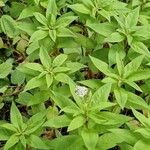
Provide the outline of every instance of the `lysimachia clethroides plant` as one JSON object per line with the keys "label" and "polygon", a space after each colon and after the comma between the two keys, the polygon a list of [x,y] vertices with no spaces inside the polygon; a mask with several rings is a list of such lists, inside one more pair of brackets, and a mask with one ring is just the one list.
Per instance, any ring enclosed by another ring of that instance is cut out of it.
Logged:
{"label": "lysimachia clethroides plant", "polygon": [[110,69],[108,64],[94,57],[90,56],[91,61],[92,61],[96,68],[104,74],[107,76],[101,81],[104,83],[111,83],[113,84],[113,88],[112,89],[114,93],[117,103],[119,104],[121,108],[124,108],[128,99],[129,92],[130,91],[126,90],[126,85],[127,85],[138,91],[142,92],[141,88],[140,88],[136,82],[150,78],[150,71],[147,67],[147,69],[144,69],[140,67],[144,58],[143,54],[135,58],[129,63],[125,66],[124,67],[124,63],[120,56],[118,52],[116,54],[116,66],[113,70],[111,67]]}
{"label": "lysimachia clethroides plant", "polygon": [[[41,47],[39,55],[41,63],[42,64],[32,62],[30,63],[24,63],[19,66],[18,69],[19,70],[24,73],[29,75],[33,75],[33,79],[32,77],[27,83],[25,87],[24,91],[30,90],[34,88],[41,87],[47,85],[47,89],[48,88],[53,84],[57,84],[58,83],[60,78],[62,78],[66,80],[62,82],[67,82],[67,81],[69,78],[69,76],[67,76],[67,73],[72,73],[85,66],[79,63],[69,63],[69,62],[65,64],[65,60],[66,61],[68,56],[66,54],[62,54],[58,55],[53,61],[52,59],[49,55],[47,51],[42,47]],[[76,65],[77,66],[77,70],[70,67],[74,66],[72,65]]]}
{"label": "lysimachia clethroides plant", "polygon": [[[57,115],[47,121],[43,126],[57,128],[67,127],[67,131],[72,132],[73,132],[78,135],[79,134],[82,138],[87,149],[90,150],[98,149],[98,143],[100,136],[98,135],[108,133],[107,129],[112,128],[118,127],[131,120],[131,118],[120,114],[115,114],[110,111],[116,104],[117,103],[110,103],[108,99],[111,88],[111,84],[109,83],[102,86],[95,92],[93,93],[90,91],[85,90],[85,87],[80,86],[80,88],[71,80],[69,80],[69,87],[72,95],[71,99],[64,96],[56,92],[53,92],[53,94],[52,98],[56,104],[60,107],[60,115],[57,116]],[[101,128],[105,128],[105,131],[101,131]],[[104,110],[108,110],[109,111],[104,111]],[[73,97],[73,101],[71,100]]]}

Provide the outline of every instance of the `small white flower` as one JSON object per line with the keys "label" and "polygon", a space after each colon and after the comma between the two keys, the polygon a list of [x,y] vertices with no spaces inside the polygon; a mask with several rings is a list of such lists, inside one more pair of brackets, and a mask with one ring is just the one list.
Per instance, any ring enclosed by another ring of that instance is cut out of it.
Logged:
{"label": "small white flower", "polygon": [[84,86],[76,86],[75,92],[78,96],[83,97],[86,95],[87,95],[88,91],[88,90],[89,89]]}

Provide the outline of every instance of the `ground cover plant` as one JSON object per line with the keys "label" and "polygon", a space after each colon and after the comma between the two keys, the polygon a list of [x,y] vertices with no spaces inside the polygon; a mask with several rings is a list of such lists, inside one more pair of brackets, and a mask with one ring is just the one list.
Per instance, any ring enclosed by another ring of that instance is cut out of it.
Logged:
{"label": "ground cover plant", "polygon": [[150,150],[150,49],[150,0],[0,0],[0,150]]}

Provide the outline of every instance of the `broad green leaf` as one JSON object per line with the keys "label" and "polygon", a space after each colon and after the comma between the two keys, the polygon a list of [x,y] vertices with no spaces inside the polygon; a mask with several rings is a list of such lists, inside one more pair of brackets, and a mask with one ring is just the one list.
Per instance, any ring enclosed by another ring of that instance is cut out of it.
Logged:
{"label": "broad green leaf", "polygon": [[67,26],[75,20],[77,19],[77,16],[62,16],[60,17],[59,17],[56,23],[56,28],[62,27],[60,28],[64,27],[63,28]]}
{"label": "broad green leaf", "polygon": [[150,127],[150,122],[149,118],[146,118],[145,116],[134,109],[132,107],[132,111],[135,117],[146,127]]}
{"label": "broad green leaf", "polygon": [[35,88],[43,86],[46,82],[44,82],[46,81],[42,78],[35,77],[33,78],[27,82],[27,83],[24,89],[24,92]]}
{"label": "broad green leaf", "polygon": [[60,37],[76,37],[76,36],[70,29],[66,28],[59,28],[57,31],[57,36]]}
{"label": "broad green leaf", "polygon": [[66,65],[69,69],[70,67],[70,69],[69,73],[73,73],[80,70],[81,69],[87,67],[81,63],[77,62],[69,62],[67,63],[66,64]]}
{"label": "broad green leaf", "polygon": [[23,10],[20,14],[19,19],[18,17],[19,20],[22,19],[30,17],[32,17],[36,11],[38,11],[36,7],[34,6],[28,6],[27,8],[23,9]]}
{"label": "broad green leaf", "polygon": [[135,143],[138,139],[135,134],[135,133],[127,129],[110,129],[109,131],[113,133],[114,135],[115,133],[115,136],[123,140],[123,141],[128,143],[132,145],[135,144]]}
{"label": "broad green leaf", "polygon": [[83,141],[81,136],[77,135],[68,135],[64,136],[61,136],[57,138],[56,138],[53,140],[46,142],[50,144],[48,145],[53,147],[50,149],[61,150],[61,149],[68,150],[80,150],[78,149],[83,150],[85,150]]}
{"label": "broad green leaf", "polygon": [[135,82],[129,81],[130,82],[127,81],[123,81],[126,83],[130,86],[134,88],[136,90],[142,92],[142,90]]}
{"label": "broad green leaf", "polygon": [[45,15],[44,17],[41,13],[35,12],[34,15],[37,20],[42,24],[46,26],[47,24],[47,18],[46,20]]}
{"label": "broad green leaf", "polygon": [[53,79],[52,75],[48,74],[46,74],[46,79],[47,87],[49,88],[51,85],[53,81]]}
{"label": "broad green leaf", "polygon": [[49,0],[48,3],[46,11],[46,17],[48,18],[51,14],[55,16],[57,16],[57,8],[56,1],[54,0]]}
{"label": "broad green leaf", "polygon": [[68,131],[71,131],[79,128],[84,125],[85,121],[86,121],[84,117],[82,116],[76,116],[71,122],[68,127]]}
{"label": "broad green leaf", "polygon": [[62,116],[57,116],[50,119],[46,122],[45,122],[43,126],[46,127],[57,128],[61,128],[66,127],[70,124],[71,120],[65,115],[60,115]]}
{"label": "broad green leaf", "polygon": [[126,22],[124,23],[126,23],[126,27],[129,28],[131,28],[137,25],[139,17],[139,13],[140,7],[137,7],[137,8],[131,11],[126,18]]}
{"label": "broad green leaf", "polygon": [[31,37],[29,43],[38,41],[43,39],[48,36],[48,30],[46,31],[40,30],[38,30],[34,32]]}
{"label": "broad green leaf", "polygon": [[90,56],[90,58],[93,63],[97,69],[98,69],[103,73],[107,75],[108,75],[110,71],[109,72],[109,68],[108,64],[107,64],[99,59],[98,59],[94,57]]}
{"label": "broad green leaf", "polygon": [[67,55],[65,54],[61,54],[57,56],[53,61],[53,66],[61,66],[67,59]]}
{"label": "broad green leaf", "polygon": [[66,72],[70,71],[70,68],[66,67],[57,67],[53,69],[54,74],[55,73]]}
{"label": "broad green leaf", "polygon": [[120,42],[124,40],[124,36],[121,35],[117,32],[115,32],[113,33],[105,39],[107,42],[112,42],[112,43],[116,42]]}
{"label": "broad green leaf", "polygon": [[23,67],[29,68],[29,69],[41,72],[45,71],[44,70],[41,64],[35,63],[25,63],[24,62]]}
{"label": "broad green leaf", "polygon": [[60,73],[56,75],[55,78],[56,80],[60,82],[69,84],[70,77],[64,73]]}
{"label": "broad green leaf", "polygon": [[144,70],[139,70],[131,74],[126,78],[128,82],[129,81],[130,83],[130,81],[134,81],[145,80],[149,78],[150,78],[150,69],[146,69]]}
{"label": "broad green leaf", "polygon": [[11,72],[12,68],[12,63],[11,63],[7,61],[1,64],[0,65],[0,77],[1,79],[7,77],[7,75]]}
{"label": "broad green leaf", "polygon": [[140,56],[139,56],[134,59],[129,63],[125,66],[124,71],[124,76],[125,78],[133,72],[137,71],[141,64],[144,58],[144,56],[142,55]]}
{"label": "broad green leaf", "polygon": [[148,128],[142,128],[142,127],[138,129],[137,128],[135,132],[140,133],[144,138],[149,139],[150,139],[150,135],[149,132],[150,134],[150,129]]}
{"label": "broad green leaf", "polygon": [[40,48],[40,53],[39,54],[42,65],[47,69],[50,69],[51,65],[51,58],[48,53],[46,49],[43,47]]}
{"label": "broad green leaf", "polygon": [[68,7],[75,11],[79,12],[80,13],[86,14],[90,14],[90,11],[85,5],[77,3],[76,4],[70,5]]}
{"label": "broad green leaf", "polygon": [[145,140],[145,141],[141,139],[141,140],[138,141],[134,146],[133,150],[139,150],[144,149],[145,150],[149,150],[150,147],[149,140]]}
{"label": "broad green leaf", "polygon": [[148,105],[145,100],[141,97],[134,94],[135,93],[128,92],[128,100],[126,104],[128,107],[132,107],[131,106],[136,109],[150,109]]}
{"label": "broad green leaf", "polygon": [[111,84],[109,83],[107,84],[106,84],[102,86],[94,93],[92,97],[92,101],[97,104],[100,104],[102,102],[107,102],[108,100],[109,95],[111,91]]}
{"label": "broad green leaf", "polygon": [[81,135],[85,144],[85,145],[88,150],[93,150],[97,147],[96,146],[98,139],[98,133],[95,132],[90,130],[84,129],[83,129],[81,133]]}
{"label": "broad green leaf", "polygon": [[3,128],[8,129],[4,131],[6,131],[9,130],[15,132],[17,132],[17,127],[13,124],[7,123],[5,123],[1,125],[0,126],[3,127],[2,130]]}
{"label": "broad green leaf", "polygon": [[19,21],[16,27],[17,29],[21,29],[20,30],[25,32],[30,36],[34,33],[36,29],[35,25],[29,22],[27,22]]}
{"label": "broad green leaf", "polygon": [[21,128],[23,124],[23,121],[22,116],[15,104],[16,103],[12,102],[10,114],[11,114],[10,117],[11,123],[17,127],[17,128]]}
{"label": "broad green leaf", "polygon": [[11,134],[8,130],[2,129],[0,129],[0,140],[3,141],[9,140],[10,137],[12,133]]}
{"label": "broad green leaf", "polygon": [[68,106],[71,106],[78,109],[77,105],[70,99],[59,93],[55,92],[54,91],[53,95],[51,95],[52,98],[57,105],[62,109]]}
{"label": "broad green leaf", "polygon": [[101,35],[105,36],[106,37],[110,36],[115,30],[115,27],[112,25],[108,23],[95,23],[92,21],[87,21],[86,25],[93,30]]}
{"label": "broad green leaf", "polygon": [[121,88],[116,88],[114,91],[115,97],[117,102],[123,110],[123,108],[124,108],[127,101],[127,94],[125,90]]}
{"label": "broad green leaf", "polygon": [[19,137],[15,135],[12,135],[6,143],[4,147],[4,150],[8,150],[16,144],[18,143],[19,139]]}
{"label": "broad green leaf", "polygon": [[73,82],[71,78],[69,81],[69,85],[70,91],[74,99],[78,106],[80,106],[82,101],[80,96],[76,93],[76,88],[77,86],[74,82],[74,80]]}
{"label": "broad green leaf", "polygon": [[46,150],[44,149],[49,149],[47,145],[41,140],[42,139],[37,136],[32,134],[29,138],[28,142],[30,146],[34,148],[41,149]]}
{"label": "broad green leaf", "polygon": [[99,145],[96,147],[100,147],[101,150],[105,150],[108,149],[115,147],[118,143],[122,143],[123,141],[123,139],[119,137],[118,137],[113,133],[106,133],[104,134],[99,137],[97,145]]}
{"label": "broad green leaf", "polygon": [[56,30],[49,30],[49,34],[50,38],[54,41],[52,42],[56,42],[57,35]]}
{"label": "broad green leaf", "polygon": [[150,55],[150,52],[145,44],[141,42],[133,42],[131,46],[132,49],[136,52],[143,55],[147,56],[149,59]]}
{"label": "broad green leaf", "polygon": [[14,21],[12,17],[7,15],[3,15],[0,20],[2,30],[8,37],[12,38],[16,36],[17,34],[16,28],[17,24],[15,21],[15,19]]}
{"label": "broad green leaf", "polygon": [[47,111],[41,111],[37,113],[31,117],[30,118],[27,122],[27,128],[25,134],[29,135],[37,130],[42,127],[43,123],[45,122],[46,116]]}
{"label": "broad green leaf", "polygon": [[124,72],[124,65],[122,60],[119,54],[120,53],[116,53],[116,59],[117,69],[120,76],[122,77],[122,76]]}

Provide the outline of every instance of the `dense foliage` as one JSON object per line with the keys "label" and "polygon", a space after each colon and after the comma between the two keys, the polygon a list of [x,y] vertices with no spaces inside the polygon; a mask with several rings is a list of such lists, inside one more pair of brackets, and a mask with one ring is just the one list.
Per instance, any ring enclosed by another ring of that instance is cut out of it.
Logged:
{"label": "dense foliage", "polygon": [[0,149],[7,150],[111,150],[150,150],[150,50],[150,0],[90,0],[0,0],[0,101]]}

